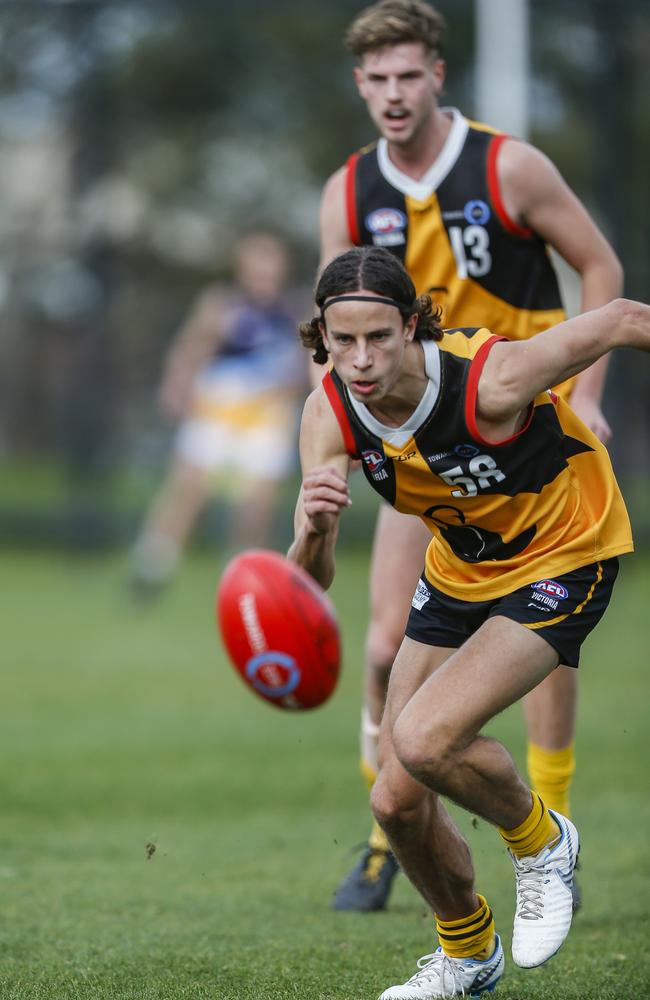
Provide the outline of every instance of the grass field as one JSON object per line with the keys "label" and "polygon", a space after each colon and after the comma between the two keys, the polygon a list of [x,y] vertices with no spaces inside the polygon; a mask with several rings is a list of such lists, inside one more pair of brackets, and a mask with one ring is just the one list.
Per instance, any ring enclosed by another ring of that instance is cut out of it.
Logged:
{"label": "grass field", "polygon": [[[136,608],[126,600],[121,559],[73,561],[33,554],[3,559],[3,655],[0,739],[1,839],[0,999],[144,1000],[186,998],[229,1000],[364,1000],[412,974],[416,957],[433,949],[431,922],[405,879],[399,879],[389,911],[375,915],[335,914],[327,908],[333,887],[355,859],[349,850],[368,833],[364,796],[356,770],[359,669],[366,608],[366,555],[342,553],[334,592],[345,636],[345,668],[340,688],[327,706],[303,717],[277,711],[252,697],[225,662],[213,624],[212,604],[217,572],[208,556],[188,561],[177,584],[158,604]],[[496,996],[516,1000],[615,1000],[650,997],[650,826],[647,626],[650,603],[650,563],[637,556],[625,559],[611,610],[585,649],[574,810],[582,835],[584,908],[560,954],[544,968],[524,973],[510,962]],[[512,870],[495,831],[459,818],[475,852],[479,889],[489,897],[502,935],[509,946],[513,901]],[[522,759],[523,741],[518,708],[506,712],[492,728]]]}

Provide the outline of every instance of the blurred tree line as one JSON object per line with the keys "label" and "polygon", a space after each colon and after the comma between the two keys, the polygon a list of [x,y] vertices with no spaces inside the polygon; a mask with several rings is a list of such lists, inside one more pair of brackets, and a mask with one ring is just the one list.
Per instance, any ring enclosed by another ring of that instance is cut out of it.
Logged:
{"label": "blurred tree line", "polygon": [[[46,470],[28,483],[27,507],[37,500],[51,469],[67,484],[81,516],[104,502],[118,475],[158,467],[163,453],[153,394],[166,347],[197,288],[227,269],[230,248],[239,233],[266,226],[286,236],[295,251],[297,283],[311,285],[317,261],[317,211],[322,182],[350,153],[375,135],[352,81],[351,59],[342,46],[342,32],[365,3],[343,0],[320,4],[294,0],[41,0],[4,1],[0,6],[0,458],[7,490],[0,500],[0,534],[25,527],[26,497],[11,493],[12,472],[25,466]],[[552,157],[611,238],[626,267],[627,294],[647,299],[649,207],[648,194],[650,8],[645,0],[531,0],[531,139]],[[607,407],[617,436],[613,449],[615,464],[643,509],[650,474],[647,366],[623,356],[612,365]],[[447,102],[474,113],[474,8],[472,0],[440,0],[449,24]]]}

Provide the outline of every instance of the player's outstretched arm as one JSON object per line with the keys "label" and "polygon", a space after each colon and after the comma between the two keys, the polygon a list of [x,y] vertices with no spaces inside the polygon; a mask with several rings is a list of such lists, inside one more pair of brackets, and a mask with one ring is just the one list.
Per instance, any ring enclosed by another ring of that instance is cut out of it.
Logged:
{"label": "player's outstretched arm", "polygon": [[223,336],[222,314],[225,307],[225,299],[222,292],[211,286],[199,296],[186,319],[177,333],[166,359],[159,394],[160,406],[167,415],[177,419],[184,415],[191,392],[192,381],[199,370],[217,351]]}
{"label": "player's outstretched arm", "polygon": [[300,436],[300,449],[303,480],[296,506],[294,523],[295,533],[294,541],[288,552],[288,557],[303,567],[326,589],[330,586],[335,574],[335,549],[341,511],[351,504],[347,479],[349,464],[340,429],[322,388],[318,387],[307,399],[303,413]]}
{"label": "player's outstretched arm", "polygon": [[615,347],[629,347],[650,352],[650,305],[625,299],[616,299],[604,306],[566,321],[527,341],[519,342],[502,341],[494,345],[487,358],[478,383],[477,414],[479,422],[498,427],[500,434],[513,429],[520,414],[538,394],[585,369]]}
{"label": "player's outstretched arm", "polygon": [[343,166],[329,178],[323,189],[320,208],[320,259],[319,274],[328,263],[336,256],[352,248],[353,244],[351,240],[348,227],[345,196],[346,170]]}

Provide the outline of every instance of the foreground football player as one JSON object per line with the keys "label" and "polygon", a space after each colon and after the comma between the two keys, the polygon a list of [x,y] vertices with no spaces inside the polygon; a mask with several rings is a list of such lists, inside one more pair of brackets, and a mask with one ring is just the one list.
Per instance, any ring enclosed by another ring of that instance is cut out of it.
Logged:
{"label": "foreground football player", "polygon": [[[354,71],[357,86],[381,138],[352,156],[325,184],[321,209],[321,255],[324,263],[356,244],[385,246],[405,264],[418,292],[428,292],[443,306],[445,326],[475,326],[478,322],[511,339],[527,339],[565,319],[558,284],[548,250],[549,245],[573,268],[581,283],[581,311],[591,310],[622,294],[622,270],[614,252],[555,167],[538,149],[464,117],[458,109],[441,107],[446,68],[442,55],[445,25],[440,13],[422,0],[383,0],[359,12],[346,34],[346,45],[358,61]],[[370,614],[368,623],[361,730],[361,769],[370,787],[376,776],[379,727],[390,670],[402,637],[409,610],[406,594],[416,585],[429,535],[418,519],[405,517],[382,503],[377,523],[370,574]],[[574,732],[577,698],[577,672],[560,668],[523,700],[528,740],[527,764],[531,782],[552,808],[570,816],[569,792],[575,767]],[[385,908],[397,866],[380,829],[374,825],[362,858],[337,888],[333,901],[335,910],[373,910]],[[600,407],[606,364],[606,359],[558,390],[602,441],[611,434]],[[386,560],[398,566],[385,573]]]}
{"label": "foreground football player", "polygon": [[438,798],[442,794],[497,827],[512,856],[517,881],[512,956],[520,967],[539,966],[560,948],[571,926],[571,885],[580,843],[570,819],[548,808],[521,778],[504,746],[480,733],[486,723],[562,665],[577,669],[581,644],[605,612],[618,568],[617,556],[633,549],[629,521],[605,448],[567,405],[546,388],[578,372],[618,345],[650,351],[650,306],[620,299],[555,327],[526,342],[509,342],[484,329],[441,331],[427,295],[417,298],[411,279],[396,258],[384,249],[361,247],[338,256],[324,269],[314,297],[321,314],[301,327],[301,338],[318,363],[328,359],[332,368],[306,402],[301,429],[302,486],[295,514],[295,540],[288,554],[327,588],[333,579],[339,515],[350,503],[347,478],[351,458],[360,458],[369,484],[397,509],[421,517],[433,535],[413,600],[405,637],[392,670],[380,738],[380,772],[372,794],[372,808],[402,868],[435,915],[440,948],[422,959],[409,983],[384,990],[381,1000],[452,997],[492,990],[503,973],[504,956],[488,902],[476,892],[470,851]]}

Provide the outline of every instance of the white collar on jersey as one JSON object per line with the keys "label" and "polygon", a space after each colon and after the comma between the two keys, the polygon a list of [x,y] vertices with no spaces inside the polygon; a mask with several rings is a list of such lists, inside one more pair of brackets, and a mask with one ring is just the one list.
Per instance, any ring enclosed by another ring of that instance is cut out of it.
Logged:
{"label": "white collar on jersey", "polygon": [[413,413],[404,424],[397,428],[385,425],[375,418],[365,405],[354,398],[348,393],[350,402],[359,420],[371,433],[398,448],[403,447],[411,436],[418,430],[431,411],[438,397],[440,386],[440,353],[435,341],[427,340],[421,342],[424,352],[424,362],[425,372],[429,379],[422,398]]}
{"label": "white collar on jersey", "polygon": [[418,201],[424,201],[438,188],[455,164],[462,150],[469,128],[468,121],[457,108],[440,108],[440,111],[452,118],[452,125],[441,151],[422,178],[418,182],[401,171],[390,160],[387,140],[383,137],[379,139],[377,146],[377,155],[379,168],[383,176],[394,188]]}

